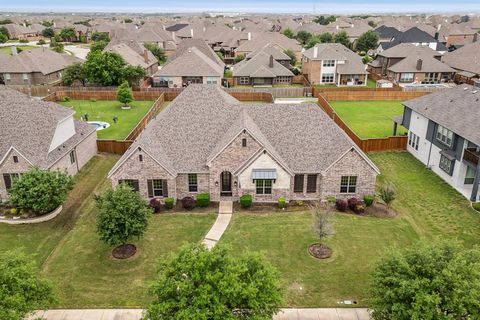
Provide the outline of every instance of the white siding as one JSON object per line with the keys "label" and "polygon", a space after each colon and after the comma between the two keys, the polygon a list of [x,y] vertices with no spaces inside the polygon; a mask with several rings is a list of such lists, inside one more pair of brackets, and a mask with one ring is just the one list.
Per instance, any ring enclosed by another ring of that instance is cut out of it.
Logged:
{"label": "white siding", "polygon": [[75,135],[75,127],[74,122],[73,115],[63,120],[58,123],[53,137],[50,145],[49,152],[53,150],[69,139],[73,136]]}

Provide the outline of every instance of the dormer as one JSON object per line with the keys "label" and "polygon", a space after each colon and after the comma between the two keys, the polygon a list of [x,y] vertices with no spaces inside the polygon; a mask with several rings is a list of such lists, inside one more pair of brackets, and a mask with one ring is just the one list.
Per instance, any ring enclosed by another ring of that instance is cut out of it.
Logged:
{"label": "dormer", "polygon": [[73,114],[69,116],[58,122],[53,135],[48,152],[52,151],[59,146],[64,143],[73,136],[75,135],[75,128]]}

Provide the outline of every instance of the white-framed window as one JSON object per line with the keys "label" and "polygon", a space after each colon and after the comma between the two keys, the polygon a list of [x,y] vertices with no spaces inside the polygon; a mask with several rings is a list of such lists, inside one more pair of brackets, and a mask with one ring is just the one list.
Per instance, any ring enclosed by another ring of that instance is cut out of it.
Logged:
{"label": "white-framed window", "polygon": [[279,76],[276,78],[276,82],[279,83],[290,83],[290,77],[288,76]]}
{"label": "white-framed window", "polygon": [[431,73],[427,73],[426,72],[424,81],[427,82],[438,82],[439,74],[440,73],[436,73],[432,72]]}
{"label": "white-framed window", "polygon": [[256,184],[256,194],[262,195],[267,194],[272,194],[272,180],[255,180]]}
{"label": "white-framed window", "polygon": [[334,67],[335,65],[335,60],[323,60],[323,67]]}
{"label": "white-framed window", "polygon": [[26,82],[28,81],[29,77],[27,73],[23,73],[22,77],[23,75],[23,81]]}
{"label": "white-framed window", "polygon": [[404,83],[413,82],[414,80],[414,73],[401,73],[400,78],[400,82]]}
{"label": "white-framed window", "polygon": [[250,81],[249,77],[240,77],[239,82],[240,80],[240,84],[249,84],[250,82]]}
{"label": "white-framed window", "polygon": [[188,184],[189,192],[196,192],[198,191],[198,187],[197,174],[188,174]]}
{"label": "white-framed window", "polygon": [[8,73],[5,74],[5,79],[6,81],[10,81],[11,79],[11,75]]}
{"label": "white-framed window", "polygon": [[217,84],[218,82],[217,83],[217,78],[215,77],[207,77],[207,84]]}
{"label": "white-framed window", "polygon": [[72,150],[69,155],[70,156],[70,160],[71,164],[74,164],[76,161],[76,157],[75,150]]}
{"label": "white-framed window", "polygon": [[340,193],[354,193],[356,192],[357,180],[357,176],[342,176],[341,178],[340,189]]}
{"label": "white-framed window", "polygon": [[467,166],[466,175],[465,174],[464,184],[467,185],[473,185],[474,183],[475,178],[476,174],[476,170],[471,167]]}
{"label": "white-framed window", "polygon": [[452,171],[452,161],[445,156],[443,155],[441,155],[439,166],[440,168],[441,169],[447,173],[447,174],[451,175]]}
{"label": "white-framed window", "polygon": [[322,78],[321,79],[322,83],[334,83],[334,81],[335,75],[332,73],[324,73],[326,74],[322,74]]}
{"label": "white-framed window", "polygon": [[121,183],[125,184],[131,187],[135,192],[139,192],[139,181],[136,179],[122,179],[118,181],[120,185]]}
{"label": "white-framed window", "polygon": [[419,146],[420,137],[415,134],[414,133],[410,131],[409,134],[408,144],[413,148],[416,150],[418,150]]}
{"label": "white-framed window", "polygon": [[453,143],[453,132],[450,130],[440,125],[438,125],[436,135],[436,139],[448,146],[451,147],[452,147]]}

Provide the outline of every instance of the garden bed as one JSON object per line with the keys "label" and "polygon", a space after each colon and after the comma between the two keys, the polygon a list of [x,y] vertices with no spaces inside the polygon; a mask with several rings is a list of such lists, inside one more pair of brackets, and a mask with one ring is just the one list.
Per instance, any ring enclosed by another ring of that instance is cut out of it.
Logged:
{"label": "garden bed", "polygon": [[313,205],[321,202],[309,201],[291,201],[287,203],[285,208],[279,208],[278,204],[277,202],[267,203],[252,202],[251,206],[247,208],[242,207],[237,200],[233,205],[234,212],[253,213],[271,213],[276,212],[280,213],[285,212],[299,212],[304,211],[309,209]]}
{"label": "garden bed", "polygon": [[[38,215],[29,210],[23,212],[25,213],[13,214],[9,213],[4,215],[0,214],[0,223],[15,225],[24,224],[32,224],[45,222],[53,219],[59,215],[62,211],[63,207],[61,205],[51,212],[46,214]],[[0,205],[0,212],[8,212],[13,208],[10,208]]]}

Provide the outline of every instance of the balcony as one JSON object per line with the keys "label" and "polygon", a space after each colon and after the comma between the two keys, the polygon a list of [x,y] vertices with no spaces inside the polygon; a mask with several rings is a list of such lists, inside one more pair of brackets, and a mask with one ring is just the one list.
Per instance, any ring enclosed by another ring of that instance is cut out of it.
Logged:
{"label": "balcony", "polygon": [[475,151],[467,149],[465,149],[464,152],[463,160],[467,161],[475,165],[477,167],[480,161],[480,152]]}

